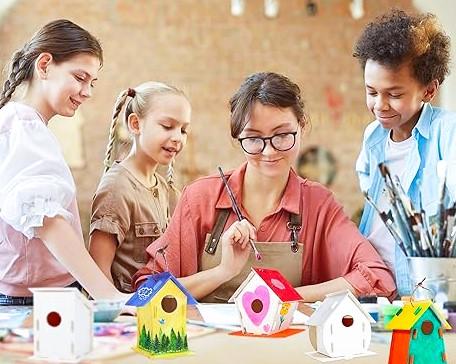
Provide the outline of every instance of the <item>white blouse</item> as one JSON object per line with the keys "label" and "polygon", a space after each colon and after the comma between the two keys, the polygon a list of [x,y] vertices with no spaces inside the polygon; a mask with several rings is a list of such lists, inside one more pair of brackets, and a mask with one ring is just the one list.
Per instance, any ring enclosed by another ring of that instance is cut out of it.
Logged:
{"label": "white blouse", "polygon": [[29,239],[35,237],[35,227],[42,227],[44,217],[62,216],[72,224],[74,223],[74,211],[68,211],[75,197],[75,184],[69,168],[64,160],[60,145],[37,111],[30,107],[16,102],[10,102],[0,110],[0,218]]}

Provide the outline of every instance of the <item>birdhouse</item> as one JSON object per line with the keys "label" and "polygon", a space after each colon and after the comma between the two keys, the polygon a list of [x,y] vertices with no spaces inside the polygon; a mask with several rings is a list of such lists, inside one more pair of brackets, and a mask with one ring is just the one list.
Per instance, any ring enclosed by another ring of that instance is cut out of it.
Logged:
{"label": "birdhouse", "polygon": [[296,310],[298,303],[302,298],[287,280],[282,275],[279,271],[270,269],[258,268],[252,268],[252,270],[246,279],[227,302],[235,302],[237,308],[240,315],[242,331],[245,333],[261,335],[269,335],[287,329],[290,325],[292,321],[294,312]]}
{"label": "birdhouse", "polygon": [[397,312],[391,321],[387,324],[386,328],[393,331],[392,339],[390,347],[389,364],[431,364],[447,363],[443,334],[444,329],[451,329],[451,327],[431,300],[406,302],[402,308]]}
{"label": "birdhouse", "polygon": [[164,272],[163,273],[152,275],[141,285],[133,296],[126,304],[137,307],[137,326],[138,330],[136,351],[152,357],[166,356],[167,357],[185,354],[188,350],[186,326],[187,308],[187,304],[197,304],[196,300],[189,293],[170,272]]}
{"label": "birdhouse", "polygon": [[365,353],[367,353],[371,338],[371,323],[375,322],[369,314],[350,291],[343,291],[327,295],[322,303],[311,316],[308,322],[310,328],[309,333],[312,345],[316,351],[330,357],[349,357]]}
{"label": "birdhouse", "polygon": [[65,362],[77,362],[84,358],[92,349],[93,331],[93,311],[91,302],[76,288],[32,288],[34,304],[33,311],[34,333],[34,358],[42,360]]}

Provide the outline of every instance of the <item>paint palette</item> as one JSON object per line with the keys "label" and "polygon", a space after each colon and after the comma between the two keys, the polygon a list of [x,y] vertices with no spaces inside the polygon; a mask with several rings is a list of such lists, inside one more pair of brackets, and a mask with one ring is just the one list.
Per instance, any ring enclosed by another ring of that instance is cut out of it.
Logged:
{"label": "paint palette", "polygon": [[115,320],[120,313],[123,307],[125,302],[122,300],[100,300],[96,301],[93,301],[94,313],[94,322],[111,322]]}

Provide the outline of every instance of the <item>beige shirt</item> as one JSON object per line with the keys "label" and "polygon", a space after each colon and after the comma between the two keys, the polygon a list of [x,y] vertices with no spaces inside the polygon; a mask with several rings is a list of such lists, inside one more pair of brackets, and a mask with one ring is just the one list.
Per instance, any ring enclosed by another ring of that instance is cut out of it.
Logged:
{"label": "beige shirt", "polygon": [[151,188],[145,186],[132,174],[117,161],[102,178],[93,199],[90,229],[90,235],[97,229],[115,235],[118,243],[116,253],[111,268],[112,275],[115,286],[123,292],[132,292],[131,279],[135,272],[146,264],[148,260],[146,248],[164,232],[170,218],[169,197],[169,188],[163,177],[156,173],[157,184]]}

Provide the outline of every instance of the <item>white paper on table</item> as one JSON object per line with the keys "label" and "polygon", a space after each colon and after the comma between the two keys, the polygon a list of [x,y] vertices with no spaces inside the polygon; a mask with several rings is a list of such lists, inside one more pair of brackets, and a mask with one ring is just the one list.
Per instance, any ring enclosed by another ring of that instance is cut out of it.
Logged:
{"label": "white paper on table", "polygon": [[342,357],[332,358],[318,352],[315,351],[311,352],[304,353],[313,359],[317,360],[321,362],[330,362],[343,360],[346,361],[350,361],[354,358],[367,356],[376,355],[376,353],[371,351],[368,351],[364,353],[358,354],[352,356]]}
{"label": "white paper on table", "polygon": [[[235,304],[198,304],[197,307],[204,321],[207,326],[222,327],[220,326],[240,328],[240,317]],[[295,325],[302,325],[307,323],[309,316],[306,315],[296,310],[294,313],[292,324]]]}

